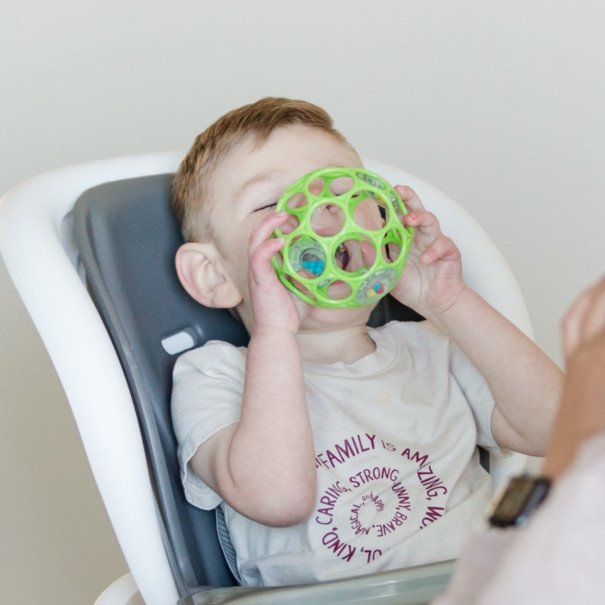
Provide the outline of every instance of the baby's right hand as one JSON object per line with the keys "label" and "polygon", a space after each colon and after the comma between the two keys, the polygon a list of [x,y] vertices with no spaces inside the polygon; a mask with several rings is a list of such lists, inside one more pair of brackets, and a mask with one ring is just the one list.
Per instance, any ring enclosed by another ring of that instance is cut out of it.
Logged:
{"label": "baby's right hand", "polygon": [[309,313],[309,306],[288,291],[278,279],[270,258],[284,247],[284,239],[271,237],[274,229],[281,226],[287,221],[288,215],[283,213],[268,213],[252,233],[249,245],[249,269],[248,278],[250,298],[254,315],[254,329],[267,326],[283,328],[293,333],[297,333],[304,318]]}

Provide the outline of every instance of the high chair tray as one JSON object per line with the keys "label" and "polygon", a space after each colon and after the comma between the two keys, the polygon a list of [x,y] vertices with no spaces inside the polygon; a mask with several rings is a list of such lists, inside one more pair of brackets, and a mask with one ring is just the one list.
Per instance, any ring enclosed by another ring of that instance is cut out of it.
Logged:
{"label": "high chair tray", "polygon": [[347,604],[364,605],[426,605],[445,590],[453,570],[455,561],[444,562],[365,576],[310,585],[272,588],[255,588],[237,587],[198,592],[179,601],[179,605],[282,605],[343,605]]}

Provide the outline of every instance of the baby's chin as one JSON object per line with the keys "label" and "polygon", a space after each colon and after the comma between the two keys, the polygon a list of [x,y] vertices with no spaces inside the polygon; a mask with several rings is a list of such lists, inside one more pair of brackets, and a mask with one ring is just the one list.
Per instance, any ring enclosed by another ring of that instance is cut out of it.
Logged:
{"label": "baby's chin", "polygon": [[361,325],[367,325],[371,313],[376,304],[363,307],[341,308],[327,308],[314,306],[310,306],[309,311],[302,323],[299,330],[300,333],[313,333]]}

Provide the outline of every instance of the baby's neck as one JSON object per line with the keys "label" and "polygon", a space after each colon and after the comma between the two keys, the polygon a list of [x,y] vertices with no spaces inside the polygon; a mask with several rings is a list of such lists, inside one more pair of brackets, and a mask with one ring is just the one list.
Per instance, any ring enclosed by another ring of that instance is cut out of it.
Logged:
{"label": "baby's neck", "polygon": [[366,325],[356,325],[343,328],[334,328],[326,331],[308,332],[300,332],[297,336],[303,360],[318,363],[327,364],[339,362],[351,363],[375,351],[377,346],[369,336]]}

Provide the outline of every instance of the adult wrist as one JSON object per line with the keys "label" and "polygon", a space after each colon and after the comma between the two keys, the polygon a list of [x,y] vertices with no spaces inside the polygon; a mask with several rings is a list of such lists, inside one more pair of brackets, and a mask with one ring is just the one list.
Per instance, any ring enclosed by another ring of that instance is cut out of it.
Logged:
{"label": "adult wrist", "polygon": [[497,528],[520,527],[526,523],[547,497],[551,487],[551,480],[544,476],[533,477],[527,474],[511,478],[504,490],[496,501],[491,511],[489,518],[490,525]]}

